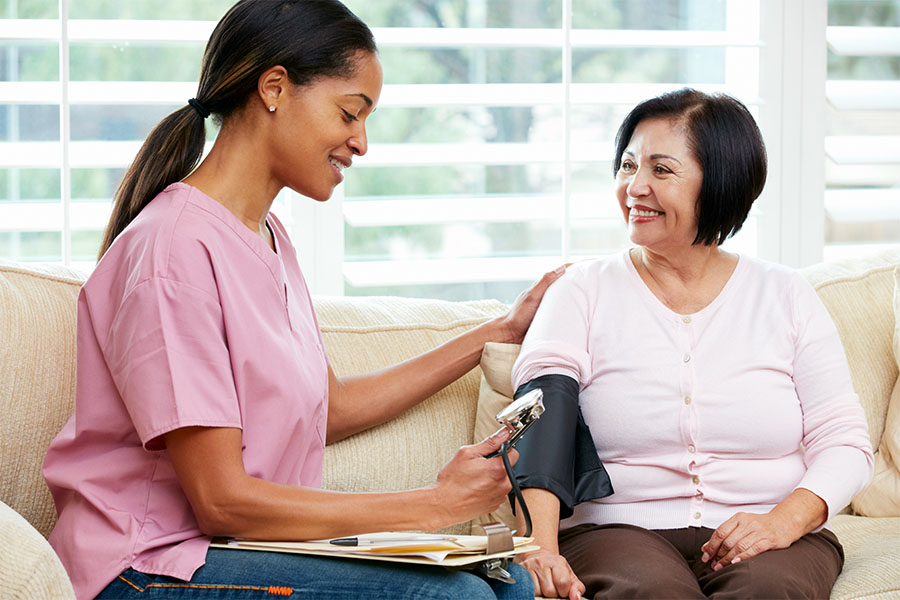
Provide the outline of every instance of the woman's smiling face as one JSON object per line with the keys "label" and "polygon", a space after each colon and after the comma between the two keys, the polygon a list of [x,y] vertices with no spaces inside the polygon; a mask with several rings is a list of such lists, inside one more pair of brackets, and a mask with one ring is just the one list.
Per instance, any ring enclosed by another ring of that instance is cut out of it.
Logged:
{"label": "woman's smiling face", "polygon": [[383,81],[382,68],[376,55],[364,51],[356,58],[354,74],[348,78],[332,77],[319,79],[307,85],[295,87],[278,105],[275,117],[281,121],[275,136],[273,151],[277,158],[273,174],[283,185],[317,201],[324,201],[330,198],[334,189],[343,179],[343,170],[351,165],[354,154],[360,156],[367,152],[366,119],[374,110],[381,92]]}
{"label": "woman's smiling face", "polygon": [[667,248],[683,248],[691,245],[696,237],[698,224],[698,209],[697,204],[703,177],[702,168],[690,147],[684,130],[679,121],[662,118],[653,118],[639,122],[622,156],[616,176],[616,195],[628,227],[629,238],[635,244],[656,251],[663,251]]}

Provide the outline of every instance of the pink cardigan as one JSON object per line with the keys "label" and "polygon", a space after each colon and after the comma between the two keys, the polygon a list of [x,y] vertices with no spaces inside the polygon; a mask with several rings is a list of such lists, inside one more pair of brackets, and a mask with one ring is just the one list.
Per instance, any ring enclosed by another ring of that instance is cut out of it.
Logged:
{"label": "pink cardigan", "polygon": [[737,511],[764,513],[797,488],[807,488],[828,504],[829,517],[846,506],[872,477],[873,457],[865,417],[853,388],[844,351],[832,320],[813,289],[801,276],[782,266],[742,256],[727,285],[709,305],[695,314],[678,315],[662,304],[644,284],[626,253],[574,265],[548,292],[527,335],[512,374],[514,388],[542,374],[564,374],[580,382],[580,406],[616,493],[575,507],[575,514],[560,525],[564,528],[583,523],[626,523],[656,530],[694,526],[715,528]]}

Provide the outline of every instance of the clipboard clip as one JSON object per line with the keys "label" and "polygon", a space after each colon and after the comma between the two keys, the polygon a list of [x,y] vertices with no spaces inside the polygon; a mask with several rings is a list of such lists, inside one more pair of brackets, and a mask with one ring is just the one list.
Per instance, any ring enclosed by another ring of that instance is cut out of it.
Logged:
{"label": "clipboard clip", "polygon": [[[514,551],[512,533],[506,524],[500,522],[480,524],[487,537],[486,554],[490,555]],[[479,564],[478,569],[485,577],[512,584],[517,582],[507,570],[509,558],[499,557],[486,560]]]}

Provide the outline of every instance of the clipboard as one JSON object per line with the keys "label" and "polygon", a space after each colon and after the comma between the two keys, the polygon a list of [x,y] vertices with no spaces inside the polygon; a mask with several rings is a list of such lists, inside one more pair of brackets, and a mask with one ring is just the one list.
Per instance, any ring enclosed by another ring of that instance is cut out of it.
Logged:
{"label": "clipboard", "polygon": [[[216,548],[303,554],[330,557],[380,561],[394,563],[438,566],[454,569],[468,569],[479,568],[488,576],[503,580],[511,579],[504,568],[514,555],[537,550],[538,546],[533,544],[534,538],[514,537],[503,523],[482,525],[487,535],[451,535],[441,536],[418,534],[407,532],[382,532],[355,536],[366,543],[355,547],[332,544],[331,540],[297,541],[276,541],[233,539],[214,539],[210,546]],[[415,536],[424,538],[416,541]]]}

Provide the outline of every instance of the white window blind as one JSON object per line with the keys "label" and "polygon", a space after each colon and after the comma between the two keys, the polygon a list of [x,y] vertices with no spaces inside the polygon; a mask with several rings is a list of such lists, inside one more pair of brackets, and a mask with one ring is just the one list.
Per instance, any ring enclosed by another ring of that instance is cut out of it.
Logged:
{"label": "white window blind", "polygon": [[[728,244],[734,249],[799,266],[821,257],[824,233],[825,4],[816,0],[581,0],[348,0],[346,4],[374,28],[385,70],[385,86],[378,111],[369,120],[369,154],[356,160],[330,202],[321,205],[286,192],[275,209],[289,225],[313,291],[328,294],[398,294],[458,299],[495,297],[508,301],[532,279],[563,261],[617,251],[627,244],[614,196],[611,162],[615,129],[635,102],[684,85],[733,94],[748,104],[760,122],[770,153],[770,182],[742,232]],[[144,137],[160,118],[194,95],[203,45],[232,0],[185,3],[178,0],[0,0],[0,256],[13,259],[63,262],[90,271],[117,184]]]}
{"label": "white window blind", "polygon": [[826,137],[825,257],[835,258],[868,253],[882,246],[900,244],[900,0],[870,1],[830,0],[827,32],[828,62]]}
{"label": "white window blind", "polygon": [[61,262],[89,272],[93,268],[114,191],[146,135],[159,120],[194,95],[204,45],[218,19],[233,2],[216,0],[193,4],[170,0],[122,2],[100,0],[0,0],[0,256],[14,260]]}
{"label": "white window blind", "polygon": [[[335,247],[325,257],[342,257],[319,268],[317,283],[325,283],[333,294],[396,294],[458,298],[498,297],[508,301],[540,273],[566,261],[618,251],[628,243],[613,191],[611,164],[616,127],[637,101],[684,85],[735,94],[758,112],[762,104],[759,71],[761,57],[760,2],[751,1],[602,2],[587,0],[525,1],[481,0],[455,3],[460,10],[448,10],[449,3],[419,3],[436,10],[392,10],[378,3],[351,0],[346,3],[373,26],[385,66],[386,83],[379,109],[371,119],[369,155],[356,160],[338,197],[344,235],[334,230],[328,238]],[[757,254],[756,213],[733,246]]]}

